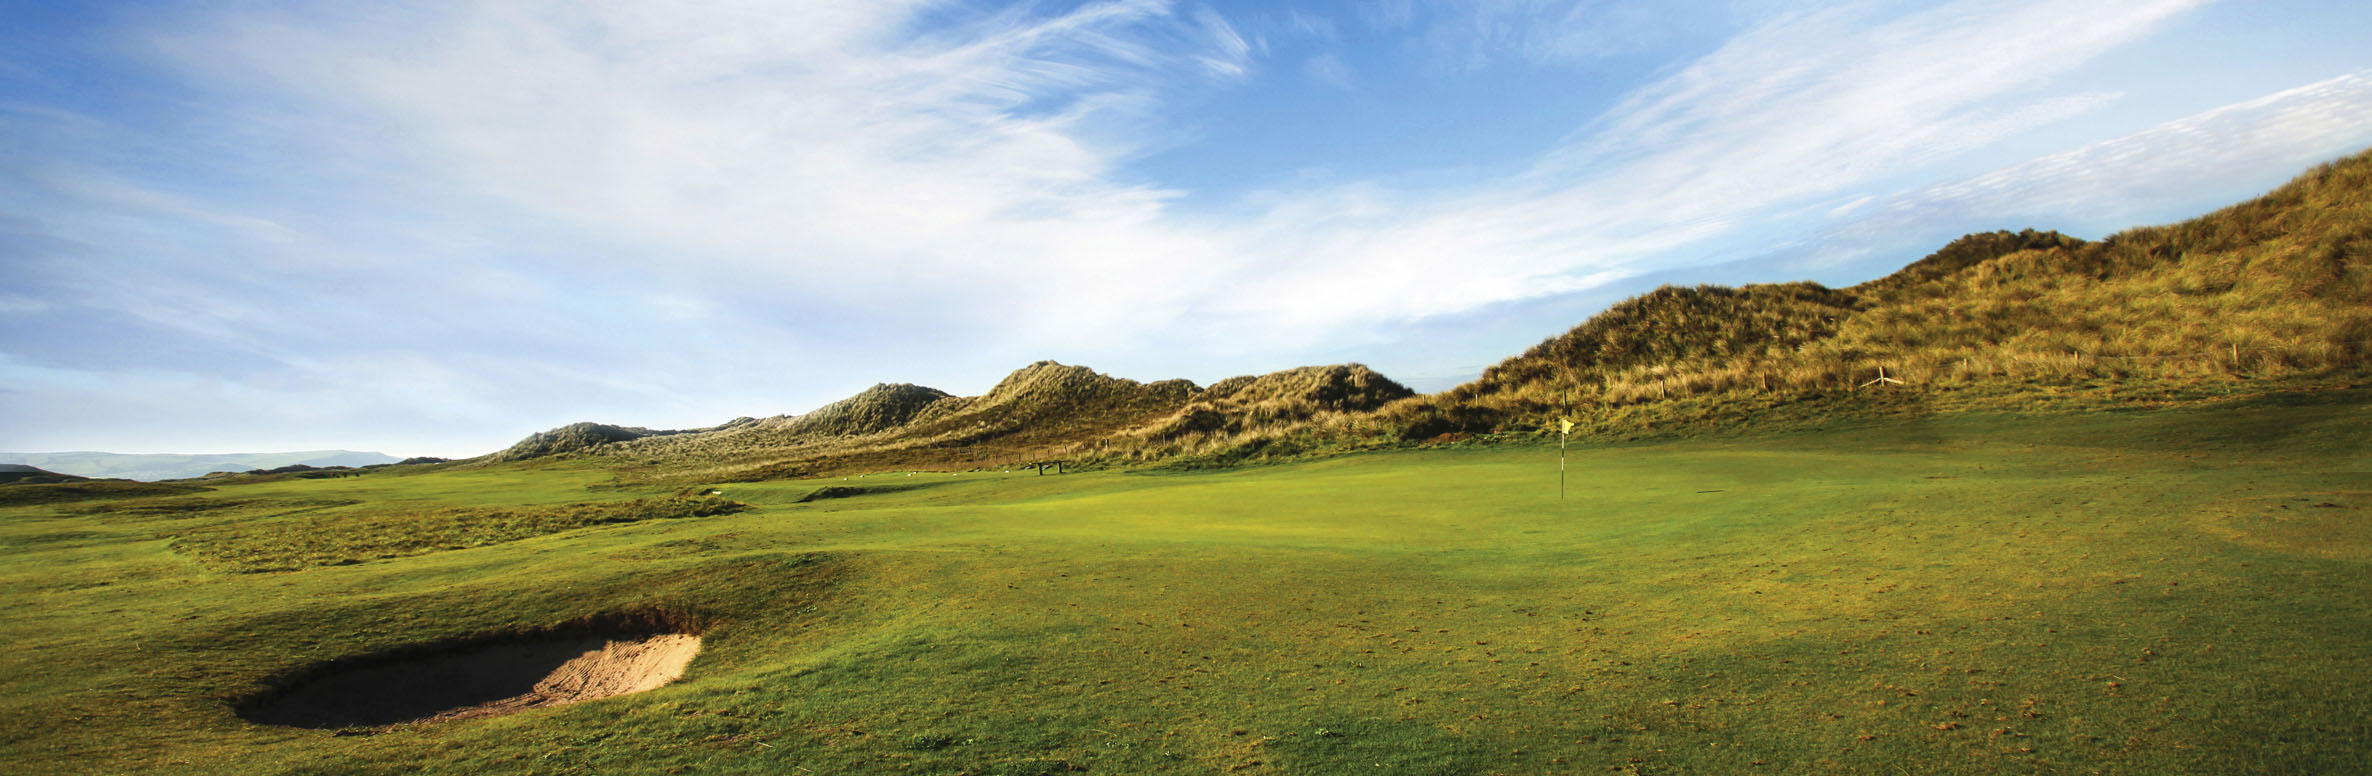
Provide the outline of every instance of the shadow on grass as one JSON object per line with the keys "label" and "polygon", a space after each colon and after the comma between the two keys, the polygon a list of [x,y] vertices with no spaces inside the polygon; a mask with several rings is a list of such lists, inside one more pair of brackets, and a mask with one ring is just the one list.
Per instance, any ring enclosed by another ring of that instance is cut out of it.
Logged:
{"label": "shadow on grass", "polygon": [[[505,631],[326,662],[293,671],[264,692],[233,703],[241,717],[255,723],[317,729],[367,728],[410,722],[488,716],[648,689],[674,677],[564,677],[563,667],[605,663],[595,668],[608,671],[657,671],[666,667],[649,660],[637,661],[636,649],[667,636],[696,636],[708,626],[701,619],[671,611],[649,610],[584,618],[550,628]],[[606,660],[615,652],[622,660]]]}

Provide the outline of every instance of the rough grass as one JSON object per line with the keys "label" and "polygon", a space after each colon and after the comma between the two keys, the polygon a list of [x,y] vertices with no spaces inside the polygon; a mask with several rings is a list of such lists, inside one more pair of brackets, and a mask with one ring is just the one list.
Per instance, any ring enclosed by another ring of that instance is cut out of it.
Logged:
{"label": "rough grass", "polygon": [[174,533],[172,547],[218,569],[247,572],[292,570],[306,567],[342,565],[449,550],[472,548],[597,525],[730,514],[748,505],[711,497],[673,497],[612,502],[508,507],[444,507],[428,509],[367,509],[308,514],[298,517],[276,515],[226,522]]}
{"label": "rough grass", "polygon": [[[806,415],[726,424],[715,430],[662,434],[572,448],[602,463],[627,466],[623,480],[649,484],[756,480],[897,470],[997,470],[1054,460],[1093,464],[1162,460],[1182,451],[1214,446],[1243,447],[1246,437],[1301,429],[1315,419],[1368,411],[1413,393],[1361,364],[1310,367],[1225,379],[1203,389],[1183,380],[1142,383],[1075,366],[1042,361],[1018,370],[980,397],[959,397],[912,385],[881,385]],[[513,449],[536,448],[547,438],[574,437],[566,427],[532,437]]]}
{"label": "rough grass", "polygon": [[44,483],[28,483],[0,485],[0,507],[125,499],[204,492],[210,488],[194,485],[140,482],[127,480],[81,480],[66,482]]}
{"label": "rough grass", "polygon": [[1626,302],[1489,370],[1476,382],[1339,423],[1335,436],[1390,435],[1415,441],[1445,434],[1543,430],[1562,417],[1628,435],[1699,412],[1701,404],[1770,405],[1802,401],[1827,402],[1847,418],[1858,403],[1837,397],[1890,391],[1945,404],[2016,394],[2046,405],[2087,394],[2113,405],[2117,393],[2214,394],[2252,383],[2360,382],[2372,370],[2372,177],[2372,152],[2317,168],[2262,198],[2177,225],[2132,230],[2090,243],[2047,232],[1972,234],[1886,278],[1843,290],[1808,283],[1661,289]]}
{"label": "rough grass", "polygon": [[954,397],[935,389],[909,384],[879,384],[855,396],[825,406],[790,420],[784,430],[788,435],[846,437],[867,435],[894,429],[907,423],[934,405]]}
{"label": "rough grass", "polygon": [[[295,573],[230,574],[189,563],[156,536],[199,521],[237,522],[306,499],[467,508],[666,496],[600,489],[603,471],[527,467],[259,484],[208,495],[248,505],[199,515],[14,507],[0,523],[0,627],[14,647],[0,655],[0,760],[40,773],[1067,773],[2311,773],[2358,772],[2372,748],[2372,574],[2372,413],[2361,390],[2230,400],[2213,409],[2079,413],[2039,418],[1976,412],[1857,421],[1843,427],[1648,444],[1574,446],[1562,502],[1553,445],[1428,449],[1223,472],[922,475],[861,497],[795,503],[838,479],[719,486],[751,510],[699,520],[655,520]],[[296,666],[510,628],[546,627],[606,611],[682,611],[714,625],[685,680],[649,693],[493,719],[350,736],[247,725],[229,707]]]}

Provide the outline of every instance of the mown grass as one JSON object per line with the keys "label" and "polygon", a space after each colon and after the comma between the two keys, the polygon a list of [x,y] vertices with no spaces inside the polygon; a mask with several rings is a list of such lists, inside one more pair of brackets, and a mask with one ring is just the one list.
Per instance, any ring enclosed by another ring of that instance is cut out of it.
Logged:
{"label": "mown grass", "polygon": [[[20,507],[0,514],[0,628],[15,646],[0,657],[0,759],[30,772],[347,773],[1920,773],[2359,773],[2372,745],[2372,469],[2372,413],[2363,390],[2267,396],[2204,409],[2083,413],[2042,418],[1977,413],[1889,418],[1699,440],[1574,447],[1566,500],[1557,500],[1553,446],[1420,449],[1219,472],[912,475],[719,485],[744,513],[581,529],[353,565],[232,574],[189,561],[158,536],[207,524],[300,524],[302,500],[479,507],[666,497],[668,492],[617,491],[593,468],[519,467],[225,487],[222,513]],[[350,736],[248,725],[229,706],[312,662],[620,611],[678,611],[714,625],[686,680],[649,693],[519,715]],[[823,487],[863,488],[857,496],[798,503]]]}

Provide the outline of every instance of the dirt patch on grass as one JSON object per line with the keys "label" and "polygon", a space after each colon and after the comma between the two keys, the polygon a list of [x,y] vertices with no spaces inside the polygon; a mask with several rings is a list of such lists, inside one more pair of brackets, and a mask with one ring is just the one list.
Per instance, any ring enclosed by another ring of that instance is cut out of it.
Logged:
{"label": "dirt patch on grass", "polygon": [[2372,501],[2372,491],[2333,491],[2235,502],[2203,512],[2193,518],[2193,524],[2205,532],[2241,544],[2289,554],[2335,560],[2372,562],[2372,511],[2360,506]]}
{"label": "dirt patch on grass", "polygon": [[407,650],[399,654],[337,662],[315,667],[279,688],[241,704],[240,716],[254,723],[320,729],[366,728],[413,722],[436,722],[500,715],[542,707],[559,706],[654,689],[677,680],[701,648],[698,633],[581,633],[552,633]]}

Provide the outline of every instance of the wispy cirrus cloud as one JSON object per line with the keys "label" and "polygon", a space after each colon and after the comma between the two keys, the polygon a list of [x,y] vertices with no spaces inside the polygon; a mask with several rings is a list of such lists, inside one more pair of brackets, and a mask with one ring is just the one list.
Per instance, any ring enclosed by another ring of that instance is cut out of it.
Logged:
{"label": "wispy cirrus cloud", "polygon": [[[171,330],[243,364],[238,373],[139,365],[124,385],[211,398],[278,421],[344,427],[382,416],[492,428],[489,444],[567,419],[696,425],[739,414],[804,409],[876,380],[925,380],[962,392],[1027,359],[1056,355],[1161,378],[1332,352],[1415,322],[1590,289],[1663,269],[1721,263],[1878,214],[2002,208],[2063,168],[2126,159],[2137,180],[2241,139],[2270,160],[2319,153],[2346,133],[2354,85],[2321,102],[2294,96],[2145,140],[2162,165],[2109,148],[1946,190],[1922,175],[1973,153],[2125,102],[2117,84],[2062,82],[2090,62],[2165,29],[2208,0],[2112,0],[1702,4],[1686,15],[1643,2],[1385,2],[1329,12],[1287,7],[1258,27],[1196,2],[1134,0],[993,7],[916,2],[674,5],[461,1],[420,6],[227,6],[184,9],[109,39],[196,89],[162,129],[32,106],[9,112],[0,137],[59,151],[54,163],[19,162],[0,196],[26,214],[25,258],[9,269],[43,294],[0,315],[85,308]],[[1390,97],[1350,64],[1359,35],[1390,30],[1450,77],[1506,58],[1579,78],[1591,63],[1653,49],[1681,23],[1710,14],[1738,27],[1728,39],[1626,87],[1561,141],[1508,165],[1523,171],[1422,188],[1361,178],[1229,194],[1233,207],[1191,212],[1130,162],[1190,138],[1199,96],[1276,78]],[[25,362],[25,351],[0,369],[35,394],[131,397],[90,389],[93,365]],[[166,171],[73,144],[93,124],[180,166]]]}
{"label": "wispy cirrus cloud", "polygon": [[2279,184],[2315,163],[2372,145],[2372,71],[2361,71],[2176,119],[2140,131],[1968,177],[1886,195],[1855,199],[1817,240],[1818,247],[1801,251],[1792,262],[1810,268],[1839,265],[1865,257],[1872,247],[1969,230],[2024,227],[2062,230],[2095,237],[2144,224],[2172,197],[2186,213],[2232,204],[2223,192],[2237,180],[2253,192]]}
{"label": "wispy cirrus cloud", "polygon": [[[662,9],[634,4],[456,3],[424,6],[180,9],[172,24],[113,32],[105,44],[158,63],[200,90],[167,124],[129,127],[75,112],[14,111],[9,137],[69,150],[93,123],[116,133],[108,154],[82,150],[6,181],[47,246],[10,263],[43,270],[26,289],[93,315],[137,318],[220,352],[204,363],[263,365],[231,379],[364,407],[358,396],[388,395],[448,408],[584,407],[602,396],[705,395],[686,414],[796,409],[750,396],[786,370],[922,340],[921,354],[1046,332],[1103,333],[1087,323],[1144,317],[1147,298],[1109,293],[1120,261],[1153,261],[1197,242],[1186,230],[1154,223],[1164,191],[1109,175],[1148,135],[1149,108],[1176,90],[1222,86],[1250,75],[1249,44],[1210,10],[1128,0],[1085,4],[1051,15],[926,4],[709,4]],[[58,371],[21,361],[9,369],[55,398],[80,392]],[[181,159],[180,179],[116,159],[142,147]],[[161,364],[103,341],[78,345],[143,375]],[[772,353],[744,385],[716,390],[756,353]],[[898,376],[859,366],[837,383]],[[363,369],[369,363],[444,365],[440,368]],[[193,423],[145,416],[160,431]]]}
{"label": "wispy cirrus cloud", "polygon": [[1322,53],[1306,59],[1303,66],[1303,73],[1312,81],[1342,90],[1352,90],[1356,88],[1355,78],[1351,69],[1340,57],[1330,53]]}
{"label": "wispy cirrus cloud", "polygon": [[[1115,281],[1171,289],[1150,259],[1198,242],[1190,233],[1156,222],[1167,191],[1110,174],[1145,143],[1151,107],[1182,83],[1224,84],[1250,73],[1249,44],[1214,12],[1143,0],[1088,3],[1051,17],[1014,10],[965,15],[916,32],[917,4],[864,4],[814,17],[761,4],[704,5],[657,12],[634,5],[472,3],[431,19],[235,20],[237,35],[210,30],[167,41],[168,51],[234,89],[270,77],[347,115],[395,125],[400,154],[365,149],[366,165],[401,158],[431,176],[430,194],[487,196],[619,246],[617,260],[632,263],[661,252],[688,274],[728,273],[806,296],[880,293],[897,284],[919,309],[1008,300],[998,319],[1060,329],[1144,308],[1097,285],[1124,255],[1141,264]],[[1065,305],[1028,304],[1024,297],[1046,292],[1074,299]]]}
{"label": "wispy cirrus cloud", "polygon": [[1451,70],[1473,70],[1489,67],[1503,59],[1535,65],[1569,65],[1640,52],[1682,35],[1689,26],[1727,19],[1732,9],[1721,3],[1655,2],[1644,0],[1453,0],[1423,4],[1381,3],[1367,18],[1371,26],[1408,33],[1438,66]]}
{"label": "wispy cirrus cloud", "polygon": [[1626,194],[1669,191],[1672,206],[1696,200],[1739,211],[1844,188],[1934,162],[2103,105],[2117,96],[2094,90],[2053,93],[2051,80],[2154,31],[2207,0],[2136,0],[2078,3],[1963,0],[1904,11],[1899,6],[1869,2],[1782,15],[1745,31],[1717,51],[1634,92],[1545,160],[1537,170],[1542,177],[1601,175]]}
{"label": "wispy cirrus cloud", "polygon": [[[2136,133],[2045,156],[1968,179],[1908,192],[1884,206],[1900,219],[1933,220],[1932,209],[2044,220],[2081,212],[2095,219],[2134,218],[2142,204],[2169,192],[2214,190],[2222,180],[2255,179],[2268,186],[2289,178],[2313,164],[2372,143],[2372,69],[2349,74],[2174,120]],[[2102,229],[2133,224],[2109,221],[2083,225]],[[2229,204],[2211,199],[2202,206]]]}
{"label": "wispy cirrus cloud", "polygon": [[[1634,274],[1725,259],[1723,240],[1763,226],[1795,209],[2114,102],[2113,93],[2048,91],[2050,79],[2161,26],[2204,0],[2071,3],[1967,0],[1930,7],[1870,3],[1777,15],[1743,32],[1717,51],[1640,88],[1517,178],[1492,182],[1457,196],[1419,196],[1367,188],[1297,193],[1270,215],[1265,243],[1292,245],[1289,257],[1259,266],[1267,282],[1245,278],[1231,312],[1253,320],[1284,320],[1309,329],[1453,313],[1489,304],[1583,290]],[[1332,288],[1321,301],[1305,290]]]}

